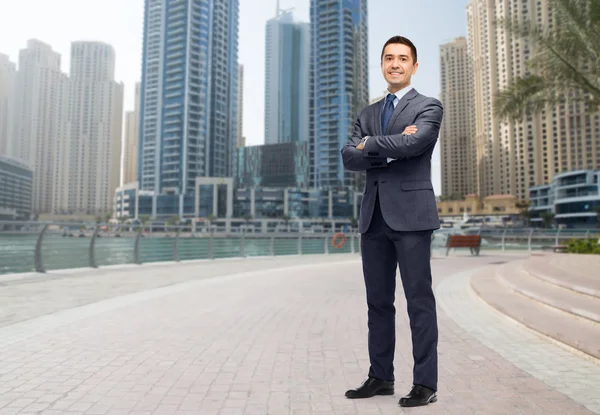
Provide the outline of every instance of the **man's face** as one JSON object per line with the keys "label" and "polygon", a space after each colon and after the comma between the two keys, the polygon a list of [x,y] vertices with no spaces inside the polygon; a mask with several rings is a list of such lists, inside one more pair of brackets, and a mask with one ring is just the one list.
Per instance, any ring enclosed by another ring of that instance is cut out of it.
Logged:
{"label": "man's face", "polygon": [[383,74],[388,84],[390,92],[394,93],[410,84],[411,78],[416,72],[418,67],[418,63],[414,62],[412,56],[410,47],[402,44],[390,44],[385,47],[381,65]]}

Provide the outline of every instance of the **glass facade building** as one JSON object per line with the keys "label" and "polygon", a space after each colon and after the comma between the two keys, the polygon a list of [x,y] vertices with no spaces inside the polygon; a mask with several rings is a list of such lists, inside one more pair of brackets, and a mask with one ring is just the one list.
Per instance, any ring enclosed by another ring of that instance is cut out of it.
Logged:
{"label": "glass facade building", "polygon": [[278,12],[278,16],[268,21],[266,25],[265,100],[265,144],[300,142],[308,141],[309,104],[310,25],[306,23],[294,22],[292,12]]}
{"label": "glass facade building", "polygon": [[541,213],[546,212],[553,213],[555,222],[568,228],[596,228],[598,224],[598,214],[596,210],[600,208],[600,171],[586,170],[580,170],[555,175],[551,184],[529,188],[530,209],[533,224],[542,224]]}
{"label": "glass facade building", "polygon": [[33,174],[32,170],[23,163],[13,159],[4,156],[0,156],[0,220],[29,220],[32,212],[32,186]]}
{"label": "glass facade building", "polygon": [[359,112],[369,104],[368,59],[368,25],[367,0],[311,0],[310,7],[311,24],[310,113],[309,128],[314,144],[311,148],[311,157],[313,161],[313,187],[321,188],[358,187],[361,174],[345,171],[341,156],[341,149],[348,140]]}
{"label": "glass facade building", "polygon": [[[193,196],[196,177],[232,177],[237,134],[238,28],[239,0],[145,0],[145,11],[140,116],[140,133],[138,175],[140,190],[171,195],[162,202],[164,207],[177,205],[178,213],[181,217]],[[158,213],[158,199],[154,199],[152,212],[155,217]]]}
{"label": "glass facade building", "polygon": [[239,218],[247,216],[257,219],[274,219],[286,216],[292,219],[342,219],[349,220],[354,217],[358,217],[359,208],[362,195],[350,189],[331,189],[299,188],[258,188],[240,188],[236,189],[234,205],[234,216]]}
{"label": "glass facade building", "polygon": [[116,190],[114,198],[114,211],[117,217],[125,217],[138,219],[142,216],[149,216],[163,221],[173,216],[190,219],[195,218],[206,218],[212,215],[218,218],[231,218],[233,211],[233,180],[229,178],[198,178],[195,182],[195,188],[190,194],[183,196],[183,204],[180,195],[170,194],[156,194],[152,191],[140,190],[137,182],[126,184]]}
{"label": "glass facade building", "polygon": [[300,143],[286,143],[243,147],[238,149],[237,186],[242,187],[308,187],[309,179],[308,142]]}

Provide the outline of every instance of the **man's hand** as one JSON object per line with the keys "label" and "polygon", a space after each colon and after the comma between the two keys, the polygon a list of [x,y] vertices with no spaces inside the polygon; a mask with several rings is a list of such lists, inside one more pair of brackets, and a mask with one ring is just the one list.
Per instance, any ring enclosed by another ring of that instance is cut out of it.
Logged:
{"label": "man's hand", "polygon": [[368,136],[366,136],[362,138],[360,142],[356,147],[357,150],[364,150],[364,145]]}
{"label": "man's hand", "polygon": [[415,124],[410,126],[406,127],[402,134],[407,135],[411,135],[415,134],[418,130]]}

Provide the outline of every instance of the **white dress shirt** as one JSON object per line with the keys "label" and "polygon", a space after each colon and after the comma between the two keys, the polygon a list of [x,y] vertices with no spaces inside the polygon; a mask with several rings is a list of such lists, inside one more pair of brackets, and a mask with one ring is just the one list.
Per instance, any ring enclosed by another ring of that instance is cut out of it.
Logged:
{"label": "white dress shirt", "polygon": [[[393,101],[394,108],[396,108],[400,100],[412,89],[410,85],[409,85],[398,91],[394,94],[396,97]],[[395,160],[397,160],[393,158],[387,158],[388,163]],[[388,91],[384,99],[387,100],[387,96],[391,94],[392,93]],[[364,143],[365,144],[368,139],[369,138],[367,138]]]}

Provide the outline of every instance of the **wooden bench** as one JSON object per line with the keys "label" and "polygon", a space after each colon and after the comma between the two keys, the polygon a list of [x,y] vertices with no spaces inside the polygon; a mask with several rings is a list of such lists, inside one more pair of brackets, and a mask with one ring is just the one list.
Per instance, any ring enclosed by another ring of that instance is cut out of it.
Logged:
{"label": "wooden bench", "polygon": [[553,250],[553,252],[567,252],[568,246],[564,245],[553,245],[549,246],[542,246],[541,250]]}
{"label": "wooden bench", "polygon": [[446,246],[447,250],[446,255],[447,257],[451,248],[469,248],[471,253],[475,255],[479,255],[480,248],[481,242],[481,235],[448,235]]}

